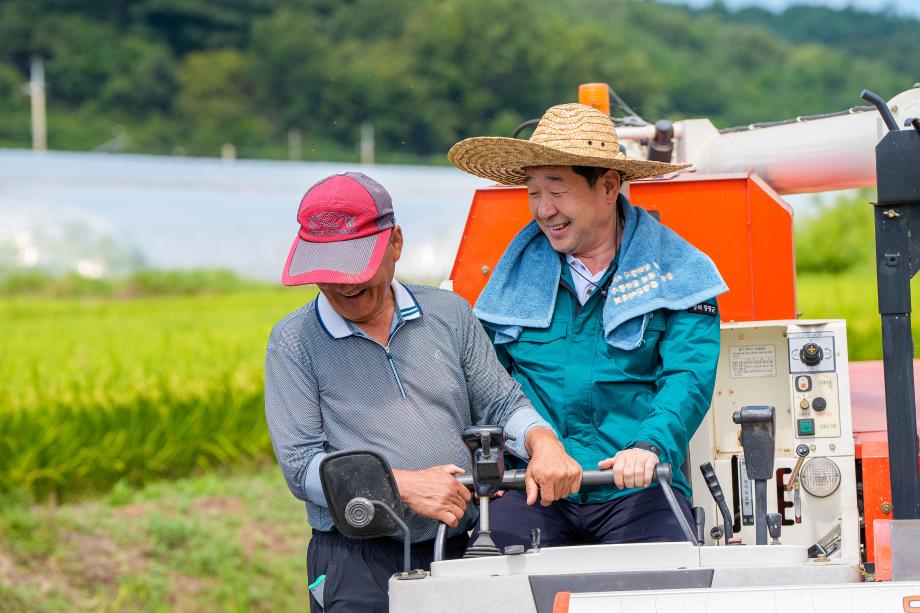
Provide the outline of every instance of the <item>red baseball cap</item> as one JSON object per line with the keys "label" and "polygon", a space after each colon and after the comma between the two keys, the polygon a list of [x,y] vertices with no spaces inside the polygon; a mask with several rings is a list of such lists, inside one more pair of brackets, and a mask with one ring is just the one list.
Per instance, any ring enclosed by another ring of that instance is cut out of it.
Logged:
{"label": "red baseball cap", "polygon": [[302,198],[297,216],[300,227],[289,254],[282,273],[282,283],[289,286],[318,283],[331,284],[354,284],[366,282],[375,274],[380,265],[395,222],[390,194],[380,184],[362,173],[349,172],[326,177],[311,187]]}

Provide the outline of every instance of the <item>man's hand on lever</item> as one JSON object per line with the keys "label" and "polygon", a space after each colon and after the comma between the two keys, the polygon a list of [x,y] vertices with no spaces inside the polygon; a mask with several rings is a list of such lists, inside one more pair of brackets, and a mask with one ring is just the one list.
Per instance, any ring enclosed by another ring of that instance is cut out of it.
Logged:
{"label": "man's hand on lever", "polygon": [[467,504],[471,498],[471,494],[453,475],[463,473],[463,469],[453,464],[436,466],[425,470],[417,471],[393,470],[402,501],[418,514],[438,520],[452,527],[456,527],[466,512]]}
{"label": "man's hand on lever", "polygon": [[531,458],[526,473],[525,483],[527,505],[534,505],[539,495],[542,506],[547,506],[557,500],[576,492],[580,489],[582,471],[580,465],[566,453],[564,447],[552,430],[540,427],[534,427],[528,433],[525,440],[525,445]]}
{"label": "man's hand on lever", "polygon": [[645,487],[652,483],[655,467],[660,461],[657,455],[649,451],[637,448],[631,448],[618,452],[614,457],[598,462],[599,469],[604,470],[612,469],[614,484],[619,488],[638,488]]}

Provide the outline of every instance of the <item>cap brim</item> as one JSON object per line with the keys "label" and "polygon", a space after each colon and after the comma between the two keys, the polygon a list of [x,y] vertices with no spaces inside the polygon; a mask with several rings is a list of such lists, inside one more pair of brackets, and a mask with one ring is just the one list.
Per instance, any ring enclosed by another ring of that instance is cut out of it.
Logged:
{"label": "cap brim", "polygon": [[371,279],[377,271],[381,263],[392,232],[392,227],[376,234],[347,241],[325,242],[308,242],[297,236],[290,251],[282,273],[282,284],[288,286],[311,284],[354,284],[363,283]]}
{"label": "cap brim", "polygon": [[468,173],[506,185],[523,185],[525,176],[524,168],[538,166],[585,166],[615,169],[622,173],[624,180],[647,178],[675,172],[687,168],[691,164],[676,164],[623,157],[599,157],[575,154],[525,140],[503,137],[473,137],[455,144],[448,153],[449,160],[458,168]]}

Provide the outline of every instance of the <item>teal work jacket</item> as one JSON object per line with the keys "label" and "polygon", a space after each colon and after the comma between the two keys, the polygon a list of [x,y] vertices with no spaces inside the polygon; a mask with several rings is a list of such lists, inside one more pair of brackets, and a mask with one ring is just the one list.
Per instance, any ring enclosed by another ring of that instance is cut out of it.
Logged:
{"label": "teal work jacket", "polygon": [[[690,498],[691,489],[680,469],[685,459],[688,443],[710,406],[719,354],[719,320],[717,308],[676,311],[661,309],[652,312],[641,346],[628,352],[608,345],[602,328],[603,294],[598,290],[582,306],[578,301],[568,266],[564,265],[551,323],[548,328],[524,328],[517,341],[496,345],[497,357],[519,383],[539,413],[558,431],[568,453],[586,470],[597,470],[599,461],[610,457],[638,441],[650,442],[663,452],[660,460],[674,465],[674,486]],[[612,487],[585,489],[569,498],[580,503],[607,502],[637,490]],[[605,288],[616,267],[616,260],[597,286]],[[706,304],[717,305],[714,298]]]}

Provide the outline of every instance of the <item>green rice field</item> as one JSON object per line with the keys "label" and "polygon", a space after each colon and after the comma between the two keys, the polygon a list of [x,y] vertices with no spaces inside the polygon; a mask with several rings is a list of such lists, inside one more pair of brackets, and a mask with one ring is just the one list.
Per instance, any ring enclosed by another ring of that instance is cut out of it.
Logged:
{"label": "green rice field", "polygon": [[263,359],[269,331],[275,322],[313,297],[313,290],[264,288],[208,295],[131,298],[57,298],[18,296],[0,298],[0,494],[18,492],[39,498],[69,499],[81,493],[107,490],[120,481],[132,485],[271,454],[263,407]]}

